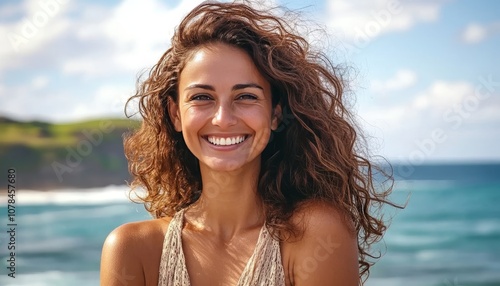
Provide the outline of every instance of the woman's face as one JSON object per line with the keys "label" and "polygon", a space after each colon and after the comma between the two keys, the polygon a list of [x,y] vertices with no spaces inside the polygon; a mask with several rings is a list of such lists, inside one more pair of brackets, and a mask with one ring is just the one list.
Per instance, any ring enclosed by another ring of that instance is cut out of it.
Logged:
{"label": "woman's face", "polygon": [[271,98],[270,85],[260,73],[250,57],[243,50],[224,44],[214,44],[196,51],[188,61],[180,75],[178,104],[170,104],[170,115],[177,131],[181,131],[188,147],[195,156],[199,159],[201,168],[207,167],[213,170],[222,171],[232,171],[244,168],[258,168],[260,164],[260,155],[269,141],[271,129],[277,129],[279,106],[273,110]]}

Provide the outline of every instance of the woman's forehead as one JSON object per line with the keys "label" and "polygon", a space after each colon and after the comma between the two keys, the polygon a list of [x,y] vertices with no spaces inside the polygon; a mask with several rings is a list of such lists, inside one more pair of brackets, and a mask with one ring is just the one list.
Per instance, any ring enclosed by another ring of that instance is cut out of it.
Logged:
{"label": "woman's forehead", "polygon": [[269,83],[265,79],[256,66],[252,59],[244,50],[224,44],[218,44],[213,46],[201,48],[194,53],[186,63],[180,75],[180,80],[179,84],[181,87],[187,85],[194,83],[192,82],[207,84],[220,84],[225,83],[236,84],[250,82],[254,82],[268,87]]}

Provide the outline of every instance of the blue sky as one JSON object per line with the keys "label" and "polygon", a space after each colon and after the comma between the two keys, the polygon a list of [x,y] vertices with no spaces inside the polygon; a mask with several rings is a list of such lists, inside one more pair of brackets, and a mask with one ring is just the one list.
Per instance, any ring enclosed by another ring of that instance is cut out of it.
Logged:
{"label": "blue sky", "polygon": [[[498,52],[500,45],[500,1],[406,0],[331,0],[299,1],[273,0],[278,4],[294,9],[300,9],[309,20],[303,29],[323,26],[330,36],[326,39],[322,34],[308,34],[309,39],[319,44],[338,64],[351,66],[350,80],[352,91],[350,95],[361,126],[374,153],[383,155],[390,159],[416,164],[432,161],[500,161],[500,73]],[[105,116],[123,117],[123,106],[126,99],[133,94],[137,76],[152,66],[167,48],[174,28],[185,14],[201,1],[178,0],[174,1],[147,0],[105,1],[37,0],[33,1],[1,1],[0,7],[0,114],[22,120],[42,120],[54,122],[64,122]]]}

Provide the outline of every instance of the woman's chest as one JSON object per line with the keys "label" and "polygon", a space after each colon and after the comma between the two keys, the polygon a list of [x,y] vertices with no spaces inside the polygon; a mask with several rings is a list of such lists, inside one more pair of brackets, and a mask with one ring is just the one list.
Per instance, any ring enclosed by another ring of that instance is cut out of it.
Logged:
{"label": "woman's chest", "polygon": [[190,278],[191,286],[206,285],[237,285],[241,276],[245,274],[245,270],[255,250],[259,234],[258,230],[241,236],[234,237],[230,241],[224,242],[209,236],[196,234],[184,234],[182,243],[186,266]]}

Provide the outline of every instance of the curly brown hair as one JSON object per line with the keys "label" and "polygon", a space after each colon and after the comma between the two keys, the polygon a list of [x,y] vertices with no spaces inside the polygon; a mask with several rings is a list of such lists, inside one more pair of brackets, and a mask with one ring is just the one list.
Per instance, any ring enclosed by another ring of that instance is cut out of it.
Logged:
{"label": "curly brown hair", "polygon": [[394,205],[386,199],[392,188],[392,184],[379,191],[375,182],[375,165],[360,150],[360,141],[353,115],[347,108],[345,94],[346,83],[342,78],[341,69],[333,65],[325,53],[313,50],[309,44],[285,18],[252,8],[248,3],[223,3],[205,2],[194,9],[184,18],[176,30],[171,42],[171,46],[152,69],[147,79],[139,83],[137,92],[126,104],[138,100],[139,111],[143,119],[140,128],[125,137],[125,152],[133,180],[130,187],[146,190],[139,200],[154,217],[170,216],[197,201],[203,188],[198,161],[187,147],[181,134],[175,131],[168,112],[168,100],[177,100],[178,94],[179,75],[195,51],[214,43],[223,43],[240,48],[248,53],[261,73],[271,85],[273,107],[280,103],[283,111],[279,128],[275,130],[261,157],[261,171],[258,184],[258,190],[264,205],[267,224],[276,238],[285,240],[300,232],[291,222],[291,218],[299,204],[312,199],[325,202],[339,210],[354,224],[358,238],[360,277],[368,278],[372,258],[379,258],[370,251],[370,246],[381,239],[387,227],[377,209],[386,204]]}

